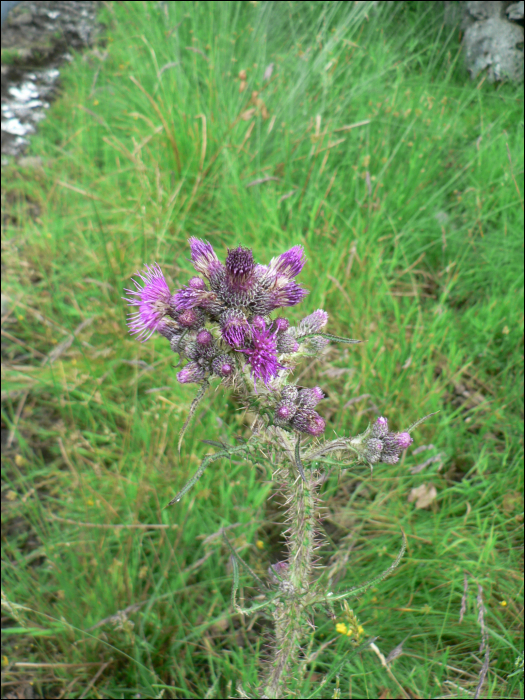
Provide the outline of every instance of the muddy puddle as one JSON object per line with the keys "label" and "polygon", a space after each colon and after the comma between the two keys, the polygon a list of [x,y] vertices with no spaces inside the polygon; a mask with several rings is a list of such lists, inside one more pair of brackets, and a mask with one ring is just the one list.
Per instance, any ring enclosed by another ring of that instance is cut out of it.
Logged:
{"label": "muddy puddle", "polygon": [[72,60],[72,52],[91,46],[103,28],[96,21],[96,14],[100,1],[53,1],[31,2],[21,2],[12,9],[2,27],[1,108],[1,143],[2,165],[9,163],[14,158],[20,158],[26,152],[31,135],[36,131],[39,122],[44,118],[51,102],[58,94],[61,65]]}

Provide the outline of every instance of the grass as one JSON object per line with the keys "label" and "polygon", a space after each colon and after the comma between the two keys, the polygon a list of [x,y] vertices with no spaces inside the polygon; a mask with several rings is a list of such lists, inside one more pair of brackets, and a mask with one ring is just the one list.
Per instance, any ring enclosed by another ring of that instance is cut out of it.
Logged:
{"label": "grass", "polygon": [[[322,559],[343,586],[376,576],[395,556],[403,527],[410,547],[395,574],[354,602],[354,613],[385,656],[402,642],[404,653],[385,669],[370,650],[356,652],[331,621],[319,616],[311,643],[322,651],[312,663],[297,696],[342,697],[472,697],[483,661],[476,595],[481,584],[490,646],[490,668],[482,693],[487,697],[523,697],[522,565],[523,87],[468,82],[456,32],[442,26],[434,3],[400,3],[397,13],[365,3],[107,3],[100,14],[107,29],[102,44],[63,67],[62,94],[32,140],[31,151],[43,164],[3,169],[2,445],[3,449],[3,682],[7,690],[31,683],[42,697],[225,697],[256,682],[269,629],[265,619],[241,619],[230,608],[231,568],[218,532],[227,525],[232,542],[260,575],[279,557],[281,528],[268,477],[248,464],[216,462],[177,508],[163,509],[209,449],[201,439],[228,440],[248,432],[248,421],[234,398],[219,390],[201,408],[178,457],[177,436],[195,391],[176,382],[173,357],[162,338],[141,345],[127,335],[123,288],[143,262],[159,261],[174,290],[191,276],[186,239],[191,235],[209,239],[221,254],[238,243],[251,247],[260,263],[300,242],[310,260],[300,278],[310,295],[287,315],[295,320],[320,307],[330,312],[329,332],[367,340],[361,346],[330,348],[323,361],[303,365],[301,383],[326,390],[327,434],[361,432],[376,415],[386,414],[398,429],[435,410],[441,412],[418,429],[415,446],[430,447],[396,465],[333,471],[324,487],[326,544]],[[408,497],[419,486],[435,496],[425,508]],[[467,571],[466,616],[458,622]],[[245,600],[258,593],[245,579]],[[240,91],[239,71],[246,70],[246,90]],[[416,474],[410,467],[437,458]],[[325,673],[332,679],[319,691]]]}

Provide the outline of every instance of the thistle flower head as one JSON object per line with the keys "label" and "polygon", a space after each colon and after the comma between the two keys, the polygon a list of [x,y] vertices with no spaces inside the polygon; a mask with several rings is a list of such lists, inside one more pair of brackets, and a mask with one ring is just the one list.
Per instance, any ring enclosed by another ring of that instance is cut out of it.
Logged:
{"label": "thistle flower head", "polygon": [[149,339],[159,328],[164,317],[173,311],[171,303],[171,294],[169,288],[159,265],[156,263],[151,266],[145,265],[146,271],[136,273],[140,281],[132,278],[135,290],[125,289],[130,296],[124,298],[130,306],[138,306],[138,311],[129,315],[127,324],[132,335],[136,335],[143,342]]}
{"label": "thistle flower head", "polygon": [[194,308],[190,308],[182,312],[178,317],[178,323],[186,328],[193,328],[197,327],[203,323],[203,316],[201,311]]}
{"label": "thistle flower head", "polygon": [[229,310],[222,315],[220,320],[222,337],[229,346],[234,347],[240,347],[245,344],[246,339],[250,332],[250,327],[244,314],[241,311]]}
{"label": "thistle flower head", "polygon": [[309,408],[299,408],[296,412],[291,421],[291,425],[300,432],[304,432],[314,436],[320,435],[326,429],[326,424],[323,418],[315,411]]}
{"label": "thistle flower head", "polygon": [[196,340],[199,345],[206,347],[210,346],[213,342],[213,336],[208,330],[204,329],[197,334]]}
{"label": "thistle flower head", "polygon": [[190,383],[198,383],[204,379],[205,375],[205,369],[196,362],[189,362],[177,375],[177,379],[181,384]]}
{"label": "thistle flower head", "polygon": [[302,319],[298,328],[298,336],[306,335],[320,331],[322,327],[324,327],[328,321],[328,314],[323,310],[319,309]]}
{"label": "thistle flower head", "polygon": [[205,282],[200,278],[196,276],[189,280],[188,285],[191,288],[197,290],[205,290],[206,288]]}
{"label": "thistle flower head", "polygon": [[287,385],[282,388],[281,393],[282,398],[288,400],[292,401],[295,403],[297,400],[299,392],[298,388],[294,385]]}
{"label": "thistle flower head", "polygon": [[287,331],[290,326],[290,324],[289,320],[283,317],[277,317],[273,322],[273,327],[278,333]]}
{"label": "thistle flower head", "polygon": [[257,379],[261,379],[267,387],[269,381],[277,375],[280,369],[287,369],[277,361],[277,350],[275,334],[269,331],[264,323],[262,328],[252,328],[250,346],[241,350],[247,357],[247,361],[251,368],[251,373],[255,383]]}
{"label": "thistle flower head", "polygon": [[277,348],[278,352],[284,354],[296,352],[299,348],[299,344],[291,333],[284,332],[277,335]]}
{"label": "thistle flower head", "polygon": [[228,250],[225,266],[226,268],[226,283],[231,294],[249,296],[253,290],[255,282],[254,275],[255,263],[253,257],[253,252],[249,249],[241,246],[235,249]]}
{"label": "thistle flower head", "polygon": [[363,438],[358,444],[360,450],[364,459],[370,464],[374,464],[378,462],[390,464],[396,464],[399,460],[402,451],[406,449],[412,444],[413,440],[408,432],[394,433],[389,430],[388,421],[385,417],[378,417],[370,429],[362,436]]}
{"label": "thistle flower head", "polygon": [[372,427],[372,432],[373,436],[377,438],[381,438],[386,436],[388,432],[388,420],[384,417],[378,417],[376,421]]}
{"label": "thistle flower head", "polygon": [[314,408],[318,402],[324,399],[324,393],[319,386],[312,388],[305,388],[300,391],[298,399],[299,401],[299,405],[305,408]]}
{"label": "thistle flower head", "polygon": [[216,270],[223,267],[218,258],[212,246],[209,242],[198,239],[192,236],[189,240],[191,251],[191,259],[195,269],[209,279]]}
{"label": "thistle flower head", "polygon": [[213,361],[212,364],[212,369],[215,374],[219,376],[224,378],[230,376],[234,370],[234,364],[232,359],[228,355],[225,354],[217,356]]}
{"label": "thistle flower head", "polygon": [[283,399],[277,406],[274,415],[274,424],[282,426],[288,424],[295,414],[297,410],[297,407],[294,402],[288,399]]}
{"label": "thistle flower head", "polygon": [[276,276],[286,277],[289,280],[298,275],[304,266],[306,260],[302,246],[296,245],[289,250],[275,258],[271,260],[268,266],[269,271]]}

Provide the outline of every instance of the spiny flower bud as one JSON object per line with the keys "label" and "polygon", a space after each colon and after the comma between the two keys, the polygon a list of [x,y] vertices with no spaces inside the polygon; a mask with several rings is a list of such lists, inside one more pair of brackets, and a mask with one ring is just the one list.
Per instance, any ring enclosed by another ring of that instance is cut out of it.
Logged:
{"label": "spiny flower bud", "polygon": [[378,417],[372,427],[355,443],[355,445],[369,464],[374,464],[378,462],[389,464],[396,464],[399,460],[402,451],[406,449],[412,444],[413,440],[408,432],[396,433],[390,432],[388,426],[388,420],[384,417]]}
{"label": "spiny flower bud", "polygon": [[185,327],[190,328],[201,325],[203,320],[202,313],[194,309],[187,309],[181,313],[177,320],[178,320],[179,324]]}
{"label": "spiny flower bud", "polygon": [[204,290],[206,289],[206,285],[204,281],[200,278],[195,276],[195,277],[191,278],[189,282],[188,281],[188,286],[196,290]]}
{"label": "spiny flower bud", "polygon": [[250,323],[250,327],[260,330],[264,330],[266,325],[265,321],[263,316],[259,315],[255,315],[252,319]]}
{"label": "spiny flower bud", "polygon": [[289,566],[288,562],[280,561],[273,564],[268,568],[268,573],[271,579],[274,583],[278,583],[278,579],[277,576],[282,579],[287,577],[289,570]]}
{"label": "spiny flower bud", "polygon": [[299,405],[305,408],[314,408],[318,402],[325,398],[324,394],[320,387],[315,387],[313,388],[305,388],[300,391],[299,396]]}
{"label": "spiny flower bud", "polygon": [[157,330],[160,334],[166,338],[171,341],[174,337],[180,338],[181,332],[180,327],[178,323],[168,316],[165,316],[160,322],[157,328]]}
{"label": "spiny flower bud", "polygon": [[197,383],[203,380],[205,376],[205,369],[195,362],[189,362],[177,375],[177,379],[181,384],[190,383]]}
{"label": "spiny flower bud", "polygon": [[289,320],[283,317],[277,317],[273,322],[273,326],[275,330],[279,333],[286,331],[287,331],[290,326],[290,324]]}
{"label": "spiny flower bud", "polygon": [[365,449],[363,453],[363,457],[371,464],[374,464],[380,461],[383,445],[382,441],[376,438],[371,438],[367,441]]}
{"label": "spiny flower bud", "polygon": [[294,402],[286,399],[277,405],[274,415],[274,424],[281,426],[288,424],[295,414],[297,410],[297,408]]}
{"label": "spiny flower bud", "polygon": [[296,351],[299,347],[299,345],[295,339],[291,334],[285,332],[277,335],[276,341],[277,351],[280,353],[291,353]]}
{"label": "spiny flower bud", "polygon": [[206,347],[210,346],[213,342],[213,336],[209,331],[204,329],[200,331],[197,335],[196,340],[199,345]]}
{"label": "spiny flower bud", "polygon": [[215,374],[221,377],[227,377],[231,375],[234,370],[234,364],[232,359],[226,354],[223,354],[218,356],[213,360],[212,365],[212,369]]}
{"label": "spiny flower bud", "polygon": [[387,435],[388,431],[388,420],[384,417],[378,417],[376,421],[372,427],[372,435],[377,438],[381,438]]}
{"label": "spiny flower bud", "polygon": [[311,435],[316,436],[324,432],[326,425],[324,420],[315,410],[304,408],[299,408],[291,421],[291,425],[297,429],[298,431],[307,433]]}
{"label": "spiny flower bud", "polygon": [[318,309],[301,321],[298,328],[298,336],[306,335],[312,333],[318,332],[324,326],[325,326],[328,320],[328,315],[324,310]]}
{"label": "spiny flower bud", "polygon": [[291,401],[295,403],[297,400],[299,392],[298,388],[294,385],[285,385],[281,390],[281,394],[282,398]]}

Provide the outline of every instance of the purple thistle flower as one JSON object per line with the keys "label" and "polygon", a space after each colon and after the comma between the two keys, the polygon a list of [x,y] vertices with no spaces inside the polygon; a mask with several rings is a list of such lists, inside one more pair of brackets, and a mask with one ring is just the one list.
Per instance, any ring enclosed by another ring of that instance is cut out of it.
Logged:
{"label": "purple thistle flower", "polygon": [[408,432],[404,432],[403,433],[399,433],[396,437],[398,445],[402,450],[406,449],[413,443],[413,439]]}
{"label": "purple thistle flower", "polygon": [[299,345],[294,336],[289,333],[285,332],[277,335],[277,349],[279,353],[287,354],[298,351]]}
{"label": "purple thistle flower", "polygon": [[220,355],[215,358],[212,363],[212,368],[213,372],[219,376],[223,377],[227,377],[231,375],[234,369],[234,364],[232,359],[228,355],[224,354],[225,355]]}
{"label": "purple thistle flower", "polygon": [[384,417],[378,417],[372,428],[372,435],[375,437],[380,439],[386,436],[388,432],[388,420]]}
{"label": "purple thistle flower", "polygon": [[295,414],[297,410],[297,408],[294,402],[290,400],[284,399],[276,408],[274,415],[274,423],[277,425],[284,425],[288,424]]}
{"label": "purple thistle flower", "polygon": [[320,387],[316,387],[312,388],[305,388],[300,391],[299,396],[299,403],[301,407],[308,408],[314,408],[318,402],[325,398],[324,394]]}
{"label": "purple thistle flower", "polygon": [[243,345],[250,331],[250,327],[243,313],[232,310],[224,313],[221,318],[221,330],[222,336],[226,343],[232,347],[238,347]]}
{"label": "purple thistle flower", "polygon": [[177,375],[177,379],[181,384],[190,383],[197,383],[203,380],[205,376],[205,370],[200,365],[195,362],[189,362]]}
{"label": "purple thistle flower", "polygon": [[279,333],[287,331],[290,326],[290,324],[289,320],[283,317],[277,317],[273,322],[273,326],[275,330]]}
{"label": "purple thistle flower", "polygon": [[300,273],[306,262],[306,260],[302,246],[297,245],[291,248],[290,250],[271,260],[268,266],[268,269],[277,276],[283,276],[290,280],[291,278],[295,277]]}
{"label": "purple thistle flower", "polygon": [[299,304],[302,300],[309,292],[301,287],[294,281],[283,277],[276,279],[269,291],[269,301],[270,311],[282,307],[293,306]]}
{"label": "purple thistle flower", "polygon": [[251,367],[252,371],[251,373],[255,384],[257,379],[262,379],[266,387],[271,379],[277,375],[280,369],[287,369],[277,361],[277,350],[275,334],[269,331],[264,324],[263,328],[252,328],[251,339],[251,347],[240,350],[247,355],[247,360]]}
{"label": "purple thistle flower", "polygon": [[363,455],[370,464],[374,464],[380,461],[381,457],[381,453],[383,449],[383,442],[376,438],[370,438],[367,442]]}
{"label": "purple thistle flower", "polygon": [[165,316],[160,322],[157,328],[157,330],[159,333],[170,341],[175,337],[180,338],[182,330],[177,322],[172,318]]}
{"label": "purple thistle flower", "polygon": [[298,388],[294,385],[286,385],[281,389],[281,394],[282,398],[291,401],[295,403],[297,401],[299,392]]}
{"label": "purple thistle flower", "polygon": [[249,297],[254,288],[255,280],[254,274],[255,264],[253,257],[253,253],[250,249],[240,246],[235,249],[229,249],[228,252],[225,265],[226,269],[226,282],[230,293],[236,297],[236,302],[244,303]]}
{"label": "purple thistle flower", "polygon": [[223,267],[218,258],[212,246],[209,242],[198,239],[192,236],[188,241],[191,249],[191,259],[194,266],[197,271],[209,278],[214,270],[219,267]]}
{"label": "purple thistle flower", "polygon": [[197,334],[196,340],[199,345],[206,347],[210,346],[213,342],[213,336],[209,331],[204,329]]}
{"label": "purple thistle flower", "polygon": [[307,433],[311,435],[316,436],[324,432],[326,424],[323,418],[314,410],[307,408],[299,408],[291,421],[291,425],[297,429],[298,431]]}
{"label": "purple thistle flower", "polygon": [[203,317],[202,313],[197,309],[192,308],[184,311],[179,315],[178,320],[179,324],[187,328],[190,328],[201,325],[203,322]]}
{"label": "purple thistle flower", "polygon": [[318,309],[301,321],[298,328],[298,335],[300,336],[318,332],[328,321],[328,314],[324,310]]}
{"label": "purple thistle flower", "polygon": [[205,290],[206,288],[205,282],[200,278],[195,276],[196,277],[191,278],[189,282],[188,281],[188,286],[196,290]]}
{"label": "purple thistle flower", "polygon": [[251,319],[250,326],[253,328],[255,328],[259,330],[264,330],[266,326],[266,323],[263,316],[257,315],[256,315]]}
{"label": "purple thistle flower", "polygon": [[147,340],[158,330],[164,316],[173,311],[171,304],[171,294],[169,288],[159,265],[156,263],[151,266],[145,265],[147,271],[143,273],[137,271],[136,274],[144,284],[132,278],[136,290],[124,289],[131,297],[123,297],[132,306],[139,306],[139,311],[129,315],[127,324],[131,334],[136,334],[142,343]]}

